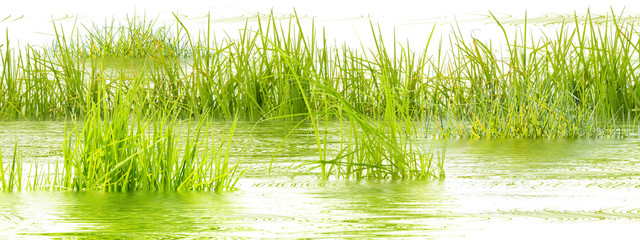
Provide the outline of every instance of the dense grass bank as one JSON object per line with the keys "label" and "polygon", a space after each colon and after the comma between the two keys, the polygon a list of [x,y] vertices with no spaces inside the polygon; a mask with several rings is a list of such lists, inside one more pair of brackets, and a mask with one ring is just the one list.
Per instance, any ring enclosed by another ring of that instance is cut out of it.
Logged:
{"label": "dense grass bank", "polygon": [[[63,147],[63,162],[25,173],[18,153],[6,164],[0,164],[1,190],[43,189],[101,190],[110,191],[222,190],[232,189],[239,173],[238,165],[230,165],[228,152],[233,126],[225,139],[212,144],[206,122],[210,120],[243,120],[255,122],[289,120],[311,123],[319,158],[310,162],[321,177],[418,179],[444,177],[444,151],[438,154],[415,140],[423,137],[511,138],[625,137],[629,132],[622,124],[637,125],[640,109],[639,61],[640,55],[640,36],[633,23],[622,22],[613,14],[602,23],[594,23],[590,15],[576,16],[559,27],[554,36],[535,34],[524,24],[518,32],[510,32],[495,18],[495,25],[504,35],[495,37],[505,45],[465,37],[457,28],[448,36],[435,36],[433,28],[426,45],[416,49],[397,41],[385,42],[386,35],[373,23],[370,30],[374,45],[357,47],[329,44],[324,32],[303,24],[294,16],[287,21],[276,21],[273,16],[259,20],[257,27],[240,29],[237,35],[212,36],[209,29],[190,32],[177,17],[174,26],[156,26],[155,22],[134,17],[126,20],[126,25],[89,25],[79,29],[62,29],[54,24],[52,44],[46,47],[18,46],[8,40],[0,45],[2,70],[0,77],[0,120],[76,120],[76,126],[70,129]],[[196,130],[176,131],[177,121],[195,121]],[[339,139],[337,145],[329,139]]]}
{"label": "dense grass bank", "polygon": [[[283,24],[270,18],[256,29],[242,29],[237,37],[213,38],[205,32],[191,35],[178,21],[174,31],[132,18],[126,27],[87,28],[88,34],[67,36],[58,28],[54,48],[37,49],[29,47],[18,50],[8,42],[4,45],[0,116],[5,119],[57,119],[84,116],[88,107],[86,99],[95,99],[103,93],[108,108],[113,107],[115,92],[141,87],[137,100],[147,109],[167,110],[168,102],[176,102],[182,118],[206,115],[215,119],[232,119],[235,115],[245,120],[294,118],[312,111],[321,112],[334,105],[343,103],[327,97],[327,88],[338,93],[360,113],[373,118],[383,118],[391,104],[397,116],[428,122],[434,128],[433,135],[477,137],[588,137],[610,135],[620,120],[636,120],[638,109],[638,35],[631,23],[620,23],[614,16],[603,25],[593,24],[587,14],[586,20],[563,25],[554,37],[534,38],[526,28],[519,33],[503,33],[508,49],[505,56],[497,57],[491,44],[463,38],[460,32],[449,37],[450,51],[431,56],[426,53],[435,43],[417,51],[397,43],[384,43],[382,33],[372,25],[371,31],[377,45],[358,49],[328,46],[326,39],[317,33],[315,28],[304,29],[295,17]],[[124,58],[131,64],[109,65]]]}
{"label": "dense grass bank", "polygon": [[[175,27],[155,26],[152,21],[129,19],[127,26],[85,27],[85,34],[64,35],[64,30],[55,28],[56,36],[53,47],[43,48],[13,46],[9,41],[2,45],[2,74],[0,83],[0,119],[65,119],[84,116],[90,107],[86,99],[104,99],[107,110],[114,108],[114,93],[139,88],[136,100],[145,109],[177,112],[181,118],[206,116],[215,119],[232,119],[237,115],[241,120],[282,119],[302,118],[309,112],[324,112],[336,105],[351,104],[358,113],[379,120],[390,114],[427,123],[431,135],[474,137],[594,137],[615,135],[619,121],[636,121],[640,107],[638,76],[639,35],[633,24],[620,22],[612,14],[604,24],[594,24],[588,15],[561,26],[554,36],[534,36],[526,26],[519,32],[505,32],[500,41],[506,42],[504,53],[496,53],[493,44],[463,37],[460,31],[416,50],[396,42],[385,44],[382,32],[372,24],[371,33],[376,45],[357,48],[328,45],[326,38],[313,26],[306,28],[294,17],[287,22],[278,22],[271,17],[262,22],[257,29],[243,29],[235,36],[216,38],[208,34],[209,29],[190,34],[177,18]],[[432,48],[442,49],[442,45],[450,45],[449,51],[428,55]],[[326,91],[338,94],[342,99],[337,99]],[[496,19],[496,28],[504,29]]]}

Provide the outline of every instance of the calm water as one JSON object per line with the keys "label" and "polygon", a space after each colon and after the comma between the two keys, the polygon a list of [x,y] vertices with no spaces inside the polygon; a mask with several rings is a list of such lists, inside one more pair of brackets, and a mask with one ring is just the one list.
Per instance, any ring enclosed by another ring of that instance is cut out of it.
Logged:
{"label": "calm water", "polygon": [[[561,140],[434,140],[436,150],[446,145],[446,178],[442,180],[421,181],[319,180],[312,174],[294,176],[299,170],[296,163],[312,157],[313,143],[304,127],[294,133],[277,157],[273,176],[265,175],[273,152],[293,123],[268,123],[256,126],[251,123],[241,123],[234,137],[236,143],[233,158],[243,162],[242,167],[250,170],[239,182],[239,190],[225,193],[193,192],[167,193],[39,192],[0,193],[0,238],[115,237],[130,238],[219,237],[232,236],[277,238],[386,237],[447,239],[454,238],[523,238],[538,239],[542,237],[633,238],[640,223],[640,139]],[[59,144],[64,134],[64,122],[0,122],[0,142],[5,158],[17,135],[25,155],[34,154],[54,162],[59,154]],[[223,132],[229,123],[218,123],[216,127]]]}

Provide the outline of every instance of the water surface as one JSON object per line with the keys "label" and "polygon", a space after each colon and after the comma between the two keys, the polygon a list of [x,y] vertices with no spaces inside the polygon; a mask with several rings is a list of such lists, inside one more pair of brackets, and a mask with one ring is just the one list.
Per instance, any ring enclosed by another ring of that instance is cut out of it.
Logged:
{"label": "water surface", "polygon": [[[292,134],[276,158],[272,176],[265,175],[272,157],[285,132],[296,123],[240,123],[234,137],[233,161],[241,161],[248,172],[239,182],[238,191],[222,193],[199,192],[156,193],[48,192],[44,191],[0,193],[0,236],[10,238],[106,237],[139,238],[225,237],[229,236],[279,238],[383,237],[451,239],[461,238],[538,239],[544,237],[632,239],[640,222],[640,142],[638,138],[619,139],[541,140],[425,140],[425,144],[441,149],[446,145],[446,179],[421,181],[415,180],[320,180],[313,173],[298,175],[297,163],[313,157],[313,142],[304,126]],[[59,141],[64,137],[64,122],[1,122],[0,127],[0,141],[4,157],[13,144],[15,135],[19,136],[21,148],[29,148],[49,161],[55,161]],[[221,122],[214,126],[221,134],[229,127],[229,123]]]}

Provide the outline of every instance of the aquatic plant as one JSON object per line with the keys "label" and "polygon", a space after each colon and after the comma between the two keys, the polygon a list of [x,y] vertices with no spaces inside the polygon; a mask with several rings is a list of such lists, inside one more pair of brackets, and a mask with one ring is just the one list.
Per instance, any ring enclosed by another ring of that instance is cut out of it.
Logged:
{"label": "aquatic plant", "polygon": [[22,175],[23,171],[22,166],[22,159],[18,151],[18,143],[17,138],[15,142],[13,156],[10,162],[5,167],[2,158],[2,153],[0,148],[0,191],[9,191],[22,188]]}
{"label": "aquatic plant", "polygon": [[24,171],[21,157],[16,143],[12,160],[6,167],[0,163],[0,191],[25,190],[71,190],[82,191],[89,190],[112,191],[174,191],[187,190],[210,191],[233,190],[239,178],[245,172],[238,170],[238,163],[232,164],[229,160],[231,143],[236,121],[231,125],[229,133],[217,142],[212,130],[205,120],[197,122],[196,128],[192,129],[191,123],[187,124],[186,129],[182,130],[176,117],[168,114],[148,115],[140,111],[130,112],[131,95],[123,97],[119,97],[116,103],[119,107],[112,112],[108,112],[101,103],[93,103],[82,123],[75,122],[69,130],[62,145],[63,153],[63,163],[48,164],[46,171],[37,161],[33,161],[28,173]]}
{"label": "aquatic plant", "polygon": [[142,111],[130,112],[135,94],[129,94],[117,100],[115,112],[109,112],[99,103],[93,104],[81,127],[77,125],[68,133],[63,146],[65,166],[63,185],[78,190],[134,191],[141,190],[151,191],[200,190],[208,190],[219,191],[233,189],[238,179],[238,163],[231,165],[229,161],[230,142],[235,128],[235,121],[228,133],[217,146],[214,137],[204,120],[198,122],[194,131],[188,124],[186,136],[176,129],[177,121],[175,115],[163,114],[146,115]]}
{"label": "aquatic plant", "polygon": [[175,32],[171,30],[172,26],[156,26],[157,19],[147,19],[145,15],[141,17],[134,14],[132,17],[127,16],[124,23],[120,22],[116,24],[114,19],[101,25],[94,23],[90,25],[83,25],[83,30],[87,34],[82,36],[78,35],[68,44],[60,46],[60,42],[55,42],[54,49],[60,52],[70,52],[74,55],[82,57],[126,57],[141,58],[160,55],[171,57],[179,57],[188,55],[186,43],[183,39],[184,37],[180,27],[176,27]]}
{"label": "aquatic plant", "polygon": [[0,78],[0,118],[5,119],[65,119],[82,117],[89,107],[87,99],[99,99],[114,103],[115,92],[139,88],[138,100],[145,109],[174,112],[182,118],[207,116],[214,119],[232,119],[236,117],[246,120],[303,118],[309,110],[322,111],[340,102],[323,96],[323,88],[329,88],[338,93],[360,113],[375,118],[386,116],[392,104],[396,116],[428,122],[430,134],[438,136],[491,137],[593,137],[614,135],[617,121],[637,121],[640,91],[637,77],[638,35],[633,24],[620,22],[615,15],[600,25],[593,23],[590,14],[582,17],[575,16],[574,23],[564,23],[554,37],[546,36],[536,39],[524,23],[524,29],[511,37],[496,18],[496,23],[503,31],[507,50],[496,56],[493,44],[465,38],[457,31],[449,39],[450,51],[429,55],[430,43],[417,53],[407,45],[383,42],[384,34],[372,24],[373,47],[363,46],[359,49],[344,46],[337,48],[328,45],[323,33],[321,37],[313,25],[307,29],[295,16],[284,22],[278,21],[271,15],[254,30],[247,25],[236,37],[228,35],[220,40],[212,36],[209,27],[195,38],[176,17],[175,34],[170,33],[166,27],[155,27],[153,20],[127,19],[125,27],[113,25],[85,27],[84,32],[74,29],[69,37],[62,28],[55,27],[54,48],[38,48],[30,46],[20,50],[7,40],[2,47],[2,74]]}
{"label": "aquatic plant", "polygon": [[[306,36],[300,29],[294,36],[298,39],[289,45],[280,45],[274,42],[279,38],[266,38],[269,46],[281,59],[286,69],[293,69],[297,71],[289,71],[287,77],[292,80],[303,105],[298,111],[274,118],[298,116],[304,114],[305,118],[301,121],[310,121],[312,126],[318,153],[318,159],[310,162],[320,169],[320,177],[327,178],[333,176],[340,178],[423,178],[444,177],[442,161],[435,162],[427,150],[414,144],[416,131],[410,114],[408,103],[398,101],[405,92],[399,92],[397,86],[402,84],[395,74],[377,76],[378,93],[371,102],[383,104],[382,116],[376,115],[371,116],[359,103],[345,97],[344,89],[330,83],[336,79],[333,75],[336,69],[329,69],[327,51],[317,54],[322,56],[319,67],[308,59],[314,59],[316,46],[316,32],[312,31],[310,36]],[[381,72],[386,73],[396,70],[386,65],[381,65]],[[329,134],[339,139],[335,144],[330,143]],[[388,62],[387,55],[379,56],[379,62]],[[297,26],[302,25],[297,21]],[[383,47],[381,42],[379,47]]]}
{"label": "aquatic plant", "polygon": [[637,66],[638,62],[630,59],[639,53],[629,46],[633,43],[625,36],[632,36],[633,25],[623,25],[614,18],[601,27],[591,23],[591,15],[586,15],[587,23],[581,26],[576,16],[574,29],[570,30],[568,25],[562,25],[555,38],[547,37],[535,42],[526,28],[511,39],[497,19],[498,26],[502,29],[507,47],[507,59],[497,58],[491,46],[473,38],[470,42],[463,40],[460,33],[454,34],[456,61],[451,61],[454,74],[450,74],[445,87],[457,89],[453,93],[442,96],[450,102],[442,107],[454,110],[453,114],[470,123],[455,130],[460,135],[474,137],[579,137],[612,136],[617,120],[638,121],[634,110],[640,103],[637,97],[638,89]]}

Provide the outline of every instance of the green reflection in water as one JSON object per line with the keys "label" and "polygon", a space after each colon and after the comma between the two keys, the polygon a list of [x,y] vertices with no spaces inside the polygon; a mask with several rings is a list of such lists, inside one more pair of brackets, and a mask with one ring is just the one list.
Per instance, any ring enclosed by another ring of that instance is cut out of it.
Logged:
{"label": "green reflection in water", "polygon": [[[525,225],[539,230],[531,236],[540,236],[557,228],[580,229],[583,236],[613,229],[625,233],[633,233],[640,219],[640,210],[635,203],[640,201],[640,139],[524,140],[432,140],[436,148],[447,145],[446,168],[448,175],[443,181],[382,181],[320,180],[312,174],[292,177],[289,166],[311,155],[313,142],[308,140],[311,133],[303,128],[292,135],[279,154],[276,170],[271,177],[264,176],[273,152],[290,126],[284,123],[262,123],[254,128],[254,123],[239,123],[235,142],[244,149],[234,151],[232,161],[242,161],[244,167],[254,170],[239,182],[238,191],[220,194],[196,192],[156,193],[46,192],[17,192],[0,194],[0,238],[41,237],[160,238],[237,237],[260,238],[350,237],[451,238],[482,236],[520,236]],[[52,151],[54,145],[36,139],[59,138],[57,129],[65,127],[60,123],[20,123],[2,122],[0,141],[3,150],[9,148],[16,132],[22,137],[21,144],[32,144],[38,152]],[[229,123],[219,122],[221,134]],[[516,233],[505,229],[520,229]]]}

